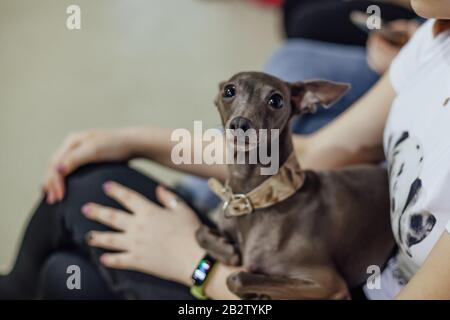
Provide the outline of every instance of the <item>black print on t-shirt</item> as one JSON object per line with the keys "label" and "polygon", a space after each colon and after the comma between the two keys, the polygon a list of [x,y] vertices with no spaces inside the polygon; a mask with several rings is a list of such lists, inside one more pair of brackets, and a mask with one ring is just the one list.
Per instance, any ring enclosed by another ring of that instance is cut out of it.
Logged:
{"label": "black print on t-shirt", "polygon": [[388,139],[387,154],[391,202],[391,217],[393,232],[400,249],[408,255],[411,256],[410,248],[424,240],[430,233],[436,223],[436,219],[432,213],[413,207],[424,193],[422,182],[420,178],[424,156],[422,147],[418,140],[405,131],[398,135],[391,134]]}

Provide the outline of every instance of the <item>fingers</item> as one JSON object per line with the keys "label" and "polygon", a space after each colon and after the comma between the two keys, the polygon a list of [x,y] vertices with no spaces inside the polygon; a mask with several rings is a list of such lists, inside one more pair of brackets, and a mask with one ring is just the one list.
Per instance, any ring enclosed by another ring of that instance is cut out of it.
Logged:
{"label": "fingers", "polygon": [[170,191],[164,187],[160,185],[156,188],[156,196],[159,202],[165,207],[170,209],[174,209],[178,207],[179,206],[186,206],[186,204],[174,193]]}
{"label": "fingers", "polygon": [[60,201],[63,199],[65,191],[65,187],[64,180],[61,176],[54,174],[52,175],[51,175],[47,182],[46,187],[44,187],[44,190],[47,194],[47,203],[49,204],[53,204],[58,201]]}
{"label": "fingers", "polygon": [[385,45],[389,44],[387,40],[378,32],[372,32],[369,37],[368,40],[370,45],[374,46],[378,46]]}
{"label": "fingers", "polygon": [[46,200],[48,204],[52,204],[63,199],[65,191],[65,186],[63,178],[56,174],[50,169],[46,176],[44,184],[42,190],[46,196]]}
{"label": "fingers", "polygon": [[47,202],[50,204],[63,199],[65,191],[65,177],[80,167],[86,164],[96,162],[96,154],[91,145],[87,144],[76,146],[72,150],[67,150],[62,158],[58,160],[51,166],[49,176],[47,179],[44,190],[47,192]]}
{"label": "fingers", "polygon": [[114,199],[118,202],[124,207],[128,210],[133,213],[137,213],[142,212],[146,208],[152,208],[156,210],[158,209],[157,205],[150,201],[145,197],[137,192],[119,184],[118,183],[109,181],[104,184],[103,187],[106,194],[110,197]]}
{"label": "fingers", "polygon": [[83,144],[74,149],[69,151],[64,157],[64,158],[60,160],[57,170],[59,174],[63,176],[67,176],[78,168],[84,165],[95,161],[95,152],[89,144]]}
{"label": "fingers", "polygon": [[133,269],[132,258],[131,254],[125,253],[104,253],[100,258],[100,262],[105,266],[110,268],[119,269],[124,269],[129,270]]}
{"label": "fingers", "polygon": [[[147,212],[146,208],[156,212],[161,210],[161,208],[141,194],[115,182],[110,181],[104,184],[104,190],[107,195],[114,199],[131,212],[137,214],[144,211]],[[156,196],[159,202],[165,207],[169,209],[182,208],[187,208],[187,205],[174,193],[159,185],[156,190]]]}
{"label": "fingers", "polygon": [[63,144],[61,146],[56,152],[53,157],[51,163],[52,168],[56,170],[57,171],[61,161],[66,154],[72,149],[77,147],[80,143],[82,138],[80,134],[70,134],[68,138],[64,140]]}
{"label": "fingers", "polygon": [[124,212],[113,208],[107,207],[92,203],[88,203],[82,207],[82,212],[88,219],[96,221],[103,224],[116,230],[122,231],[126,230],[129,225],[131,217],[130,214]]}
{"label": "fingers", "polygon": [[55,203],[57,200],[56,194],[51,190],[47,191],[46,187],[45,189],[44,187],[44,192],[46,195],[46,200],[47,204],[51,205]]}
{"label": "fingers", "polygon": [[117,232],[103,232],[93,231],[88,234],[87,242],[90,246],[109,250],[120,251],[130,250],[129,239],[126,234]]}
{"label": "fingers", "polygon": [[409,20],[403,19],[398,19],[388,23],[389,28],[390,28],[395,31],[406,31],[409,25]]}
{"label": "fingers", "polygon": [[64,172],[64,167],[61,163],[65,156],[74,149],[80,144],[84,135],[80,133],[78,134],[72,134],[65,140],[61,146],[54,155],[50,164],[49,169],[46,180],[45,179],[43,190],[47,195],[47,203],[52,204],[63,199],[65,191],[64,178],[67,173]]}
{"label": "fingers", "polygon": [[417,21],[416,19],[412,19],[406,20],[407,19],[402,19],[400,20],[395,20],[389,23],[389,27],[393,30],[399,32],[406,32],[409,36],[413,35],[420,25]]}

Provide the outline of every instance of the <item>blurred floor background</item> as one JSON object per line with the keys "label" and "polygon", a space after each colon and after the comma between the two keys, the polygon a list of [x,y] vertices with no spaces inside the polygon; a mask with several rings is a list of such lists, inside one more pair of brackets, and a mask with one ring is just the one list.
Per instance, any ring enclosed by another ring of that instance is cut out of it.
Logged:
{"label": "blurred floor background", "polygon": [[[278,11],[257,6],[242,0],[0,0],[0,243],[0,271],[6,271],[12,262],[21,232],[32,208],[40,196],[39,189],[50,155],[69,132],[90,128],[150,124],[167,127],[180,127],[193,128],[193,120],[203,120],[206,126],[218,125],[219,121],[212,103],[218,83],[239,70],[259,70],[281,40]],[[82,30],[72,32],[66,28],[66,7],[74,3],[81,7]],[[178,176],[147,163],[137,162],[136,166],[172,182]]]}

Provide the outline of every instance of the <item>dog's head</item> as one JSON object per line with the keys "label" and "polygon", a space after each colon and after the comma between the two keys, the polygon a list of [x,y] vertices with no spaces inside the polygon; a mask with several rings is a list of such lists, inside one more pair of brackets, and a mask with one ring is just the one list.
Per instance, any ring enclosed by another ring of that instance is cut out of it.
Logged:
{"label": "dog's head", "polygon": [[218,108],[224,129],[239,130],[245,132],[250,129],[258,130],[263,129],[277,129],[281,131],[289,125],[289,121],[294,115],[298,115],[315,112],[320,105],[328,107],[342,97],[351,86],[347,84],[321,80],[316,80],[301,82],[287,83],[273,76],[259,72],[243,72],[235,75],[219,85],[220,90],[215,102]]}

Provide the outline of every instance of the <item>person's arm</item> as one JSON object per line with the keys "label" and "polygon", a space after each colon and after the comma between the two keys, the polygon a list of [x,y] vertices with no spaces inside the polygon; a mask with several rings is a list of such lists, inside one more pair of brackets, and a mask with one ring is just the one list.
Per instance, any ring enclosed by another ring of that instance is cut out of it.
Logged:
{"label": "person's arm", "polygon": [[309,136],[298,136],[294,137],[294,146],[302,168],[317,170],[328,169],[359,163],[374,163],[383,160],[384,156],[382,143],[383,139],[383,133],[388,114],[395,97],[395,92],[390,81],[388,74],[385,74],[371,90],[367,93],[358,101],[335,120],[327,126],[315,133]]}
{"label": "person's arm", "polygon": [[[171,140],[173,129],[167,129],[152,127],[137,127],[127,129],[128,140],[132,151],[132,157],[141,157],[149,159],[169,168],[194,175],[207,178],[214,177],[222,181],[226,179],[227,173],[226,165],[222,164],[209,165],[207,164],[175,164],[171,158],[172,148],[179,143]],[[191,154],[194,155],[194,143],[191,143]],[[207,145],[204,141],[203,149]]]}
{"label": "person's arm", "polygon": [[434,247],[422,266],[396,298],[399,300],[450,300],[450,235],[448,232],[444,232]]}
{"label": "person's arm", "polygon": [[239,298],[231,292],[226,284],[227,278],[232,274],[241,271],[241,268],[233,267],[224,265],[218,262],[210,276],[206,285],[205,290],[206,295],[212,299],[217,300],[238,300]]}
{"label": "person's arm", "polygon": [[43,191],[47,194],[47,203],[52,204],[63,199],[65,192],[65,178],[81,166],[91,163],[118,161],[124,161],[138,157],[144,157],[171,168],[188,173],[205,177],[214,177],[225,181],[227,171],[225,165],[190,164],[182,165],[175,165],[171,159],[172,147],[176,144],[171,139],[172,130],[152,127],[131,127],[118,129],[104,130],[95,129],[74,133],[69,135],[52,157],[43,186]]}

